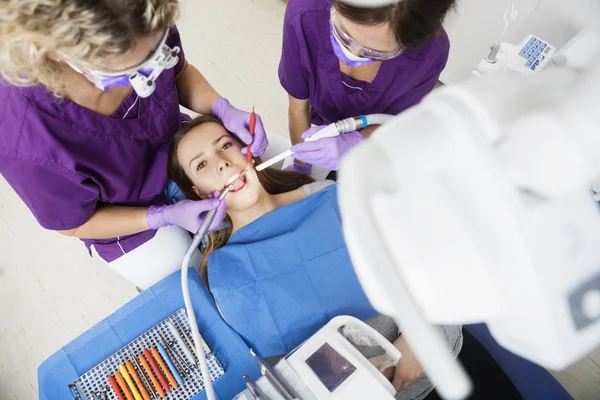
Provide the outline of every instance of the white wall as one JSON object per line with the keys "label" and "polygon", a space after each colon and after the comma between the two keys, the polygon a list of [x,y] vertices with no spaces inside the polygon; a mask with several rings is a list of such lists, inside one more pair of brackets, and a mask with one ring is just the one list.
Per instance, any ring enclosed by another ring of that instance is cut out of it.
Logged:
{"label": "white wall", "polygon": [[563,46],[583,28],[585,21],[591,14],[589,11],[592,1],[586,0],[542,0],[518,33],[517,36],[520,39],[529,34],[534,33],[558,48]]}
{"label": "white wall", "polygon": [[590,3],[594,0],[459,0],[457,12],[449,16],[444,25],[451,40],[451,50],[448,64],[440,79],[447,84],[456,83],[469,77],[471,72],[477,64],[487,53],[491,45],[499,38],[504,26],[503,16],[508,6],[514,3],[518,11],[518,18],[511,23],[503,41],[514,43],[520,42],[522,38],[531,33],[538,35],[557,47],[562,46],[584,26],[584,19],[590,15],[589,11]]}

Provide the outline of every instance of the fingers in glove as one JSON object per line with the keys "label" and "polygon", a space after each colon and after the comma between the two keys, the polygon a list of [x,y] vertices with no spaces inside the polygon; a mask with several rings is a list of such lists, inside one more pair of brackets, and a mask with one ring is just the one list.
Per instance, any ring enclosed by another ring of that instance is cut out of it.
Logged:
{"label": "fingers in glove", "polygon": [[262,120],[259,115],[256,115],[256,121],[254,138],[250,147],[253,155],[256,156],[261,156],[265,151],[268,146],[268,141],[265,129]]}
{"label": "fingers in glove", "polygon": [[239,126],[236,130],[232,132],[234,134],[242,141],[246,144],[251,144],[253,140],[253,136],[250,133],[246,125],[243,126]]}
{"label": "fingers in glove", "polygon": [[226,214],[226,203],[224,200],[220,200],[218,205],[216,213],[212,222],[210,226],[209,227],[209,231],[211,231],[219,227],[225,218]]}
{"label": "fingers in glove", "polygon": [[291,147],[291,151],[295,153],[301,153],[314,152],[319,151],[323,149],[324,145],[326,145],[325,139],[320,139],[322,140],[318,140],[311,142],[304,142],[296,144]]}
{"label": "fingers in glove", "polygon": [[310,137],[325,127],[325,125],[320,125],[322,126],[315,126],[310,128],[303,133],[302,133],[301,137],[302,139],[306,139]]}
{"label": "fingers in glove", "polygon": [[218,199],[219,195],[220,197],[220,192],[219,190],[215,190],[215,191],[209,194],[208,194],[207,198],[210,199]]}

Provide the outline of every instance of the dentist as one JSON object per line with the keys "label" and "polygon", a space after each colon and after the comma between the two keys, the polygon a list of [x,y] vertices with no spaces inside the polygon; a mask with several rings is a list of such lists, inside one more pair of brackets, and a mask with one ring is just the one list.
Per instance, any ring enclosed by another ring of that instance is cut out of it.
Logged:
{"label": "dentist", "polygon": [[[0,173],[18,194],[44,228],[81,239],[89,251],[138,287],[146,288],[179,268],[182,257],[191,241],[188,231],[195,232],[202,221],[199,214],[220,205],[216,200],[184,201],[169,206],[164,190],[168,183],[166,163],[170,139],[189,118],[178,110],[181,105],[201,114],[213,114],[250,146],[254,155],[261,155],[268,145],[262,122],[258,117],[254,141],[248,130],[249,113],[236,109],[216,92],[197,69],[186,61],[178,32],[174,25],[179,12],[178,0],[13,0],[0,3],[0,108]],[[221,220],[225,212],[222,205],[219,213]]]}
{"label": "dentist", "polygon": [[341,157],[351,148],[361,142],[372,133],[374,127],[336,137],[303,143],[303,139],[309,137],[324,126],[345,118],[374,113],[397,114],[416,104],[433,89],[448,59],[449,41],[442,25],[445,15],[455,6],[455,0],[405,0],[375,8],[360,8],[338,0],[289,0],[284,21],[282,54],[279,67],[280,83],[289,95],[289,123],[295,161],[292,167],[296,171],[310,174],[312,164],[330,170],[337,170]]}

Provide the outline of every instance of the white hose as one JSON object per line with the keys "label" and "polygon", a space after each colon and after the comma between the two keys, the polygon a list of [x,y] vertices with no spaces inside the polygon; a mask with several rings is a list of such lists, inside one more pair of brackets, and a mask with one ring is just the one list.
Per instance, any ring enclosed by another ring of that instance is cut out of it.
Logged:
{"label": "white hose", "polygon": [[[195,351],[199,361],[202,376],[207,397],[207,400],[216,400],[216,398],[204,350],[202,346],[202,340],[194,312],[189,290],[188,271],[192,256],[207,232],[214,219],[217,210],[216,208],[209,211],[206,215],[185,254],[182,262],[181,283],[184,302],[190,325]],[[230,184],[221,194],[218,199],[223,200],[228,193],[233,189],[233,185]]]}
{"label": "white hose", "polygon": [[216,398],[204,350],[201,344],[201,336],[198,327],[193,308],[189,290],[188,275],[188,270],[191,256],[200,243],[201,239],[197,240],[195,236],[192,244],[186,253],[183,260],[181,279],[183,298],[191,329],[195,350],[198,357],[201,372],[207,397],[207,400],[216,400]]}

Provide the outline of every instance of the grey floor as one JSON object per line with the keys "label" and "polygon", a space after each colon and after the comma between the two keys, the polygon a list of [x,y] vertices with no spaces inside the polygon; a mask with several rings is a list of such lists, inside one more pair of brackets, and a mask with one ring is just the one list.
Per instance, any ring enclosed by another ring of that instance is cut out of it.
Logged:
{"label": "grey floor", "polygon": [[[31,214],[7,184],[0,179],[0,400],[37,398],[37,367],[48,356],[136,295],[136,289],[102,264],[88,257],[83,247],[77,240],[68,239],[39,227]],[[269,134],[287,134],[287,96],[278,84],[277,67],[281,43],[281,26],[285,5],[278,0],[230,0],[226,1],[188,0],[183,2],[182,15],[178,25],[181,32],[187,59],[199,68],[220,93],[228,97],[238,107],[249,109],[254,106],[261,115]],[[587,400],[600,399],[600,350],[566,370],[555,375],[576,399]]]}

